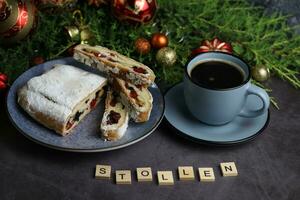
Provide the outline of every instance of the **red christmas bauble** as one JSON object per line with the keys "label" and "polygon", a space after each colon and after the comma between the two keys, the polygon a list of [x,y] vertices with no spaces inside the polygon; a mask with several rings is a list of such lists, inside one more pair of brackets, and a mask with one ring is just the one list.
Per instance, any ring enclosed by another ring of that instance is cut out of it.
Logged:
{"label": "red christmas bauble", "polygon": [[[14,43],[28,36],[36,24],[36,9],[34,5],[33,0],[29,1],[21,0],[15,0],[11,1],[5,1],[7,2],[0,5],[6,8],[0,8],[1,17],[0,18],[0,43],[9,44]],[[6,3],[8,2],[13,2],[10,4]]]}
{"label": "red christmas bauble", "polygon": [[141,24],[149,22],[153,18],[155,13],[157,9],[157,5],[156,0],[112,0],[112,11],[115,17],[121,21],[126,21],[131,23],[135,23]]}
{"label": "red christmas bauble", "polygon": [[208,41],[210,40],[205,40],[201,43],[200,47],[197,48],[192,51],[191,55],[194,56],[198,55],[199,54],[204,52],[215,51],[219,51],[228,53],[232,53],[233,51],[231,44],[229,43],[224,42],[217,38],[212,39],[214,40]]}

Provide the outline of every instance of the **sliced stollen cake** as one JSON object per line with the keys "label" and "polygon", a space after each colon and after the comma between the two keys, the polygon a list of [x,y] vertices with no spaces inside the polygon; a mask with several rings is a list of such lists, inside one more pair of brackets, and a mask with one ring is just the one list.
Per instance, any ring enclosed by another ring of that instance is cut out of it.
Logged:
{"label": "sliced stollen cake", "polygon": [[121,102],[125,105],[129,112],[130,118],[131,118],[136,122],[144,122],[148,121],[151,113],[153,99],[151,94],[147,88],[146,87],[138,86],[132,84],[125,81],[121,79],[116,78],[111,80],[112,82],[112,86],[114,90],[118,91],[120,96]]}
{"label": "sliced stollen cake", "polygon": [[106,99],[105,104],[105,112],[104,112],[101,124],[102,139],[110,141],[115,141],[121,138],[125,133],[128,126],[129,116],[128,118],[128,113],[124,105],[119,101],[118,94],[112,90],[108,90]]}
{"label": "sliced stollen cake", "polygon": [[47,127],[54,130],[63,136],[67,135],[92,109],[96,107],[103,93],[103,88],[107,83],[107,79],[98,75],[90,73],[75,67],[68,65],[55,65],[52,69],[41,75],[30,79],[18,92],[18,102],[20,105],[29,115],[42,124]]}
{"label": "sliced stollen cake", "polygon": [[150,68],[143,64],[123,55],[122,55],[115,51],[110,50],[107,48],[100,46],[91,46],[84,44],[79,44],[74,49],[74,59],[84,63],[89,66],[96,68],[101,71],[106,73],[111,76],[123,79],[136,85],[143,85],[147,86],[152,84],[155,79],[155,74]]}

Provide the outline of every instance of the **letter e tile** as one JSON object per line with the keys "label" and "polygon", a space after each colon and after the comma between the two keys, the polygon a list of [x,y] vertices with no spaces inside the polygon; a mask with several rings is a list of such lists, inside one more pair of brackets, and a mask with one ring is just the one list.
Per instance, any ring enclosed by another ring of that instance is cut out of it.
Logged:
{"label": "letter e tile", "polygon": [[198,169],[199,173],[200,181],[203,182],[211,182],[215,181],[215,178],[213,168],[200,168]]}

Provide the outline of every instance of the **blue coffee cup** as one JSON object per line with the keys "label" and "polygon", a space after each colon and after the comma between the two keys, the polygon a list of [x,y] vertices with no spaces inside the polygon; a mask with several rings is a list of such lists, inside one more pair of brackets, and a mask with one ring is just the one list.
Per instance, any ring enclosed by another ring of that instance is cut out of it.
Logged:
{"label": "blue coffee cup", "polygon": [[[207,52],[198,55],[189,61],[185,69],[184,80],[184,96],[186,104],[191,114],[200,121],[212,125],[222,125],[231,122],[236,116],[249,117],[256,117],[265,113],[268,109],[270,101],[268,95],[265,90],[250,83],[250,67],[243,60],[236,56],[221,52]],[[239,68],[244,74],[244,80],[240,85],[230,88],[221,89],[211,88],[205,85],[199,85],[192,80],[191,75],[192,70],[198,65],[207,62],[211,62],[213,61],[222,62]],[[249,95],[256,95],[261,99],[263,106],[257,110],[247,110],[244,106]]]}

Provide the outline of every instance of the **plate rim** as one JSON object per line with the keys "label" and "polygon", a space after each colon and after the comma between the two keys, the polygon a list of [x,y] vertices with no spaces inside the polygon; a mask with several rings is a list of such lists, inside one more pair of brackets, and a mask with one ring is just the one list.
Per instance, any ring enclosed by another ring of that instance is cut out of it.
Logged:
{"label": "plate rim", "polygon": [[[268,126],[270,121],[270,109],[268,109],[267,112],[267,119],[266,121],[260,130],[259,130],[254,134],[245,138],[237,140],[231,141],[220,142],[216,141],[211,141],[198,138],[188,135],[175,127],[167,118],[165,114],[164,117],[164,118],[168,125],[170,127],[175,130],[174,132],[178,135],[186,139],[196,143],[208,145],[217,146],[232,146],[242,144],[249,142],[253,140],[258,136],[261,135]],[[176,83],[167,89],[164,93],[164,97],[166,96],[168,92],[176,86],[184,83],[181,81]],[[165,103],[166,102],[166,98],[164,98]]]}
{"label": "plate rim", "polygon": [[[165,101],[164,94],[162,91],[155,82],[154,82],[162,98],[162,113],[158,120],[153,126],[146,134],[131,141],[130,142],[112,147],[101,148],[81,149],[60,147],[40,141],[29,135],[22,130],[16,123],[13,119],[9,111],[8,106],[8,97],[10,96],[11,90],[9,90],[6,96],[5,102],[6,112],[10,121],[17,130],[19,132],[24,136],[30,140],[42,146],[57,150],[68,152],[75,152],[86,153],[101,152],[110,151],[120,149],[134,144],[144,139],[154,132],[158,127],[162,121],[164,117],[165,113]],[[13,86],[16,80],[20,78],[23,74],[30,70],[46,63],[47,62],[40,64],[32,67],[25,71],[16,78],[12,85]],[[63,58],[60,58],[46,61],[49,62],[63,60],[67,59],[71,59],[73,57],[67,57]]]}

